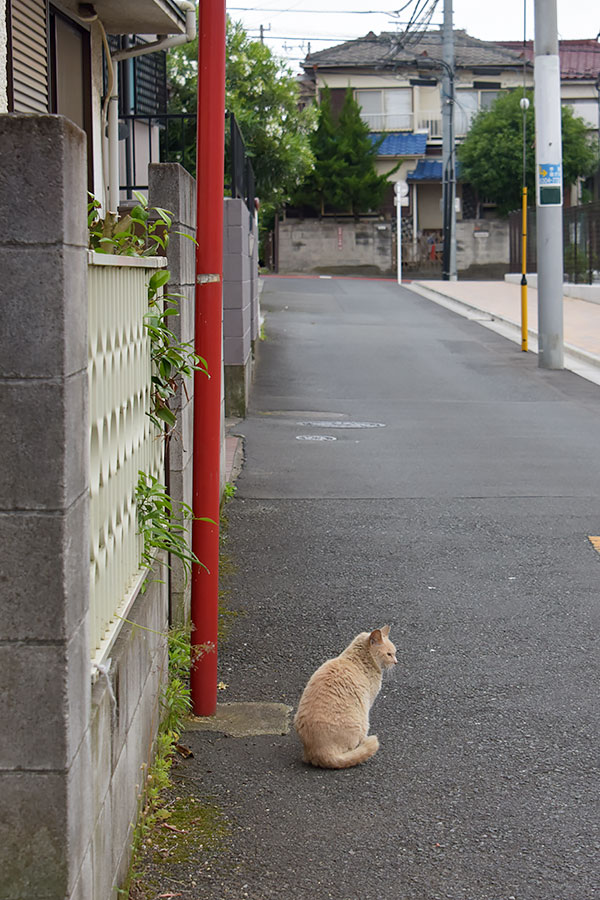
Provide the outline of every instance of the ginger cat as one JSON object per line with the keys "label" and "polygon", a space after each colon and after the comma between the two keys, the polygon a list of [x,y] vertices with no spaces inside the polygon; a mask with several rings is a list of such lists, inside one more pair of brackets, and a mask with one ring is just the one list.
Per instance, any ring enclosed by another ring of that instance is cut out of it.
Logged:
{"label": "ginger cat", "polygon": [[302,694],[294,721],[295,728],[304,746],[304,761],[318,767],[339,769],[351,767],[369,759],[379,748],[378,738],[374,735],[368,736],[370,709],[381,687],[383,671],[397,664],[396,649],[388,638],[390,626],[359,634],[340,655],[323,663],[310,678]]}

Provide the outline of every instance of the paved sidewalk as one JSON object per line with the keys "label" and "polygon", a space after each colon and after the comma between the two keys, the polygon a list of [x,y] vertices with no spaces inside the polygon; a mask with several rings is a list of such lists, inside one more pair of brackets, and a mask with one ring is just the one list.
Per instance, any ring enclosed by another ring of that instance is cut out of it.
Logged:
{"label": "paved sidewalk", "polygon": [[[468,310],[480,310],[503,322],[516,327],[520,332],[513,337],[520,342],[521,314],[521,299],[520,286],[502,281],[460,281],[454,282],[432,281],[418,281],[406,285],[409,289],[424,290],[462,304]],[[573,354],[600,368],[600,304],[564,296],[563,301],[565,354]],[[538,291],[528,286],[528,330],[531,337],[537,338],[538,318]],[[535,339],[531,344],[530,350],[537,351]],[[565,368],[571,367],[567,358]]]}

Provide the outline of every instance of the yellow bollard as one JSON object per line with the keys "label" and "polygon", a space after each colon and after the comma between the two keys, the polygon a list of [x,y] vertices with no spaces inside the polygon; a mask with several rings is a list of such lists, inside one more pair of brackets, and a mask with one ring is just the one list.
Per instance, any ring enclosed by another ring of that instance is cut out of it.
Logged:
{"label": "yellow bollard", "polygon": [[522,351],[527,352],[528,348],[528,330],[527,307],[527,279],[526,275],[527,253],[527,186],[522,187],[522,268],[521,291],[521,347]]}

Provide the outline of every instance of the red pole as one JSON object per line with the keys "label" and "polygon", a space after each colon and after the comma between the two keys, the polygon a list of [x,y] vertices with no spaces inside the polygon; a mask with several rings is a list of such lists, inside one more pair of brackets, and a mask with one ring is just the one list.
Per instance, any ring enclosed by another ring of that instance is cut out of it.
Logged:
{"label": "red pole", "polygon": [[200,716],[214,715],[216,708],[217,682],[217,653],[221,424],[223,218],[225,71],[225,0],[204,0],[200,3],[198,37],[197,194],[197,226],[195,324],[195,350],[207,362],[210,378],[200,372],[194,375],[193,509],[195,516],[211,518],[214,524],[194,520],[192,528],[192,549],[205,567],[194,565],[191,587],[192,651],[191,694],[194,713]]}

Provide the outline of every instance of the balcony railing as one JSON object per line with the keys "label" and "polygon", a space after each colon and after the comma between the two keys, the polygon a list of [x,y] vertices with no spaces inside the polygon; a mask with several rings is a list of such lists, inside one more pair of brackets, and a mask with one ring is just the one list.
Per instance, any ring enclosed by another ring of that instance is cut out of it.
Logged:
{"label": "balcony railing", "polygon": [[412,131],[414,118],[413,113],[387,114],[370,114],[361,112],[361,117],[372,132]]}
{"label": "balcony railing", "polygon": [[441,139],[442,135],[442,121],[441,117],[418,117],[417,122],[417,131],[421,132],[426,131],[428,135],[429,139]]}

